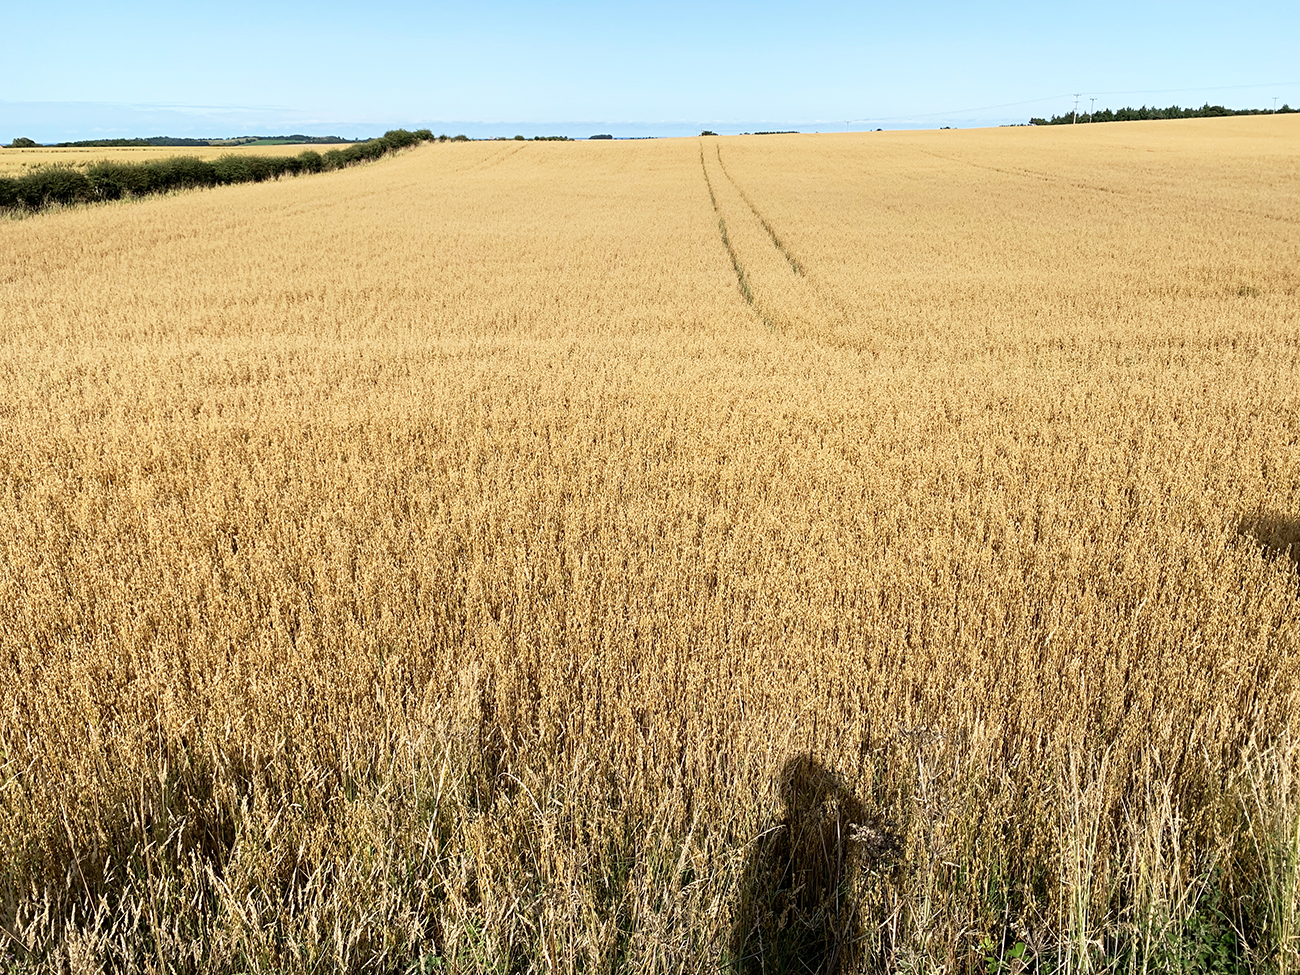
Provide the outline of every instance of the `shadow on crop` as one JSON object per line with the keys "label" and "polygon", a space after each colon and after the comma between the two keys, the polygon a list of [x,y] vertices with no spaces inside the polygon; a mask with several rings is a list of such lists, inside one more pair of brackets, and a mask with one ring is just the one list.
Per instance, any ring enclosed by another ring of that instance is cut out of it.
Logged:
{"label": "shadow on crop", "polygon": [[786,762],[779,779],[784,818],[754,842],[745,867],[730,948],[735,975],[785,975],[792,972],[831,975],[855,970],[863,938],[863,925],[855,888],[858,871],[893,856],[899,843],[891,833],[868,825],[864,805],[837,774],[805,753]]}
{"label": "shadow on crop", "polygon": [[1290,561],[1292,567],[1300,574],[1300,518],[1284,516],[1276,513],[1266,513],[1241,518],[1237,527],[1238,535],[1256,544],[1264,556],[1271,558],[1284,558]]}

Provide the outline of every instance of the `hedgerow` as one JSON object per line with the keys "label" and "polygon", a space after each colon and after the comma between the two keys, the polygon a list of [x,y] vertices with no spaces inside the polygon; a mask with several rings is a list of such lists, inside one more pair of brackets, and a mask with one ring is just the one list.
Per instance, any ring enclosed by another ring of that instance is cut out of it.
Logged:
{"label": "hedgerow", "polygon": [[104,160],[82,170],[66,164],[42,165],[19,177],[0,177],[0,209],[37,211],[52,205],[66,205],[136,197],[182,189],[202,188],[239,183],[257,182],[337,169],[380,158],[390,152],[436,139],[427,128],[413,132],[396,128],[375,139],[322,153],[309,150],[295,156],[250,155],[230,153],[210,162],[188,155],[135,163]]}

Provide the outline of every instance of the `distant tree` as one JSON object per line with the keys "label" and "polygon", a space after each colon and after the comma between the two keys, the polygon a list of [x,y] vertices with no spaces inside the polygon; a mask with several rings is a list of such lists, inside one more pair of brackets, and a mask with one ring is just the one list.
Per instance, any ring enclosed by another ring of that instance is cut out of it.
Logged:
{"label": "distant tree", "polygon": [[591,140],[612,140],[613,138],[612,134],[598,134],[590,137]]}
{"label": "distant tree", "polygon": [[514,137],[514,141],[526,141],[524,136],[518,134]]}
{"label": "distant tree", "polygon": [[13,140],[9,147],[12,148],[31,148],[38,147],[37,143],[29,138],[19,137]]}
{"label": "distant tree", "polygon": [[189,138],[179,138],[164,136],[158,136],[145,139],[144,142],[152,146],[166,147],[185,146],[208,146],[210,140]]}
{"label": "distant tree", "polygon": [[1046,119],[1036,117],[1030,119],[1030,125],[1053,125],[1095,122],[1154,120],[1275,114],[1272,109],[1229,109],[1222,105],[1212,105],[1207,103],[1198,108],[1186,108],[1176,105],[1165,108],[1143,106],[1136,108],[1129,106],[1114,110],[1105,109],[1078,117],[1072,112]]}
{"label": "distant tree", "polygon": [[701,137],[708,136],[716,136],[717,133],[711,130],[704,130],[700,133]]}

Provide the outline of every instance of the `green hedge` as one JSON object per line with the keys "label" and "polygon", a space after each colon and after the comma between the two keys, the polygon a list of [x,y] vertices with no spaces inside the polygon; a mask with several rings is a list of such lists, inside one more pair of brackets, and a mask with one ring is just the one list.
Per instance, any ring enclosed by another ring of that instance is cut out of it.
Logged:
{"label": "green hedge", "polygon": [[62,164],[45,165],[16,178],[0,177],[0,209],[36,211],[52,205],[65,205],[128,198],[173,190],[269,180],[342,168],[381,157],[390,152],[436,139],[428,129],[409,131],[397,128],[378,138],[321,154],[310,150],[294,156],[228,154],[210,162],[186,155],[137,163],[102,161],[83,170]]}

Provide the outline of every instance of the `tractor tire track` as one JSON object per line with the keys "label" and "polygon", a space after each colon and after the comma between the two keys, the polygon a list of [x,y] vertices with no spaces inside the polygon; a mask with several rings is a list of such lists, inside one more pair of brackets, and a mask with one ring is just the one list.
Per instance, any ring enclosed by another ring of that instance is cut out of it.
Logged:
{"label": "tractor tire track", "polygon": [[521,145],[493,153],[485,158],[473,163],[462,172],[468,173],[478,173],[498,166],[514,155],[523,150],[524,146]]}
{"label": "tractor tire track", "polygon": [[718,227],[721,240],[731,261],[741,294],[769,331],[775,331],[775,326],[771,318],[757,303],[745,269],[728,234],[725,217],[718,202],[706,164],[702,146],[700,150],[700,163],[711,203],[718,220]]}
{"label": "tractor tire track", "polygon": [[715,146],[719,167],[723,173],[755,216],[773,244],[781,253],[796,274],[805,276],[805,269],[802,263],[794,255],[730,173],[727,169],[721,157],[720,146]]}
{"label": "tractor tire track", "polygon": [[[809,286],[816,297],[828,305],[838,323],[826,322],[833,329],[829,332],[806,333],[805,337],[821,345],[838,349],[850,349],[857,352],[876,351],[878,343],[854,338],[841,333],[834,325],[851,328],[861,325],[860,318],[840,294],[793,252],[786,240],[759,209],[726,167],[721,155],[720,146],[715,146],[718,166],[763,229],[773,247],[779,252],[795,275]],[[714,194],[710,186],[711,199]]]}
{"label": "tractor tire track", "polygon": [[[1005,168],[977,162],[959,157],[954,157],[915,146],[910,146],[914,151],[946,162],[968,166],[1020,178],[1032,179],[1053,184],[1061,182],[1060,177],[1031,170],[1016,168]],[[1100,188],[1107,192],[1117,192],[1113,190]]]}

